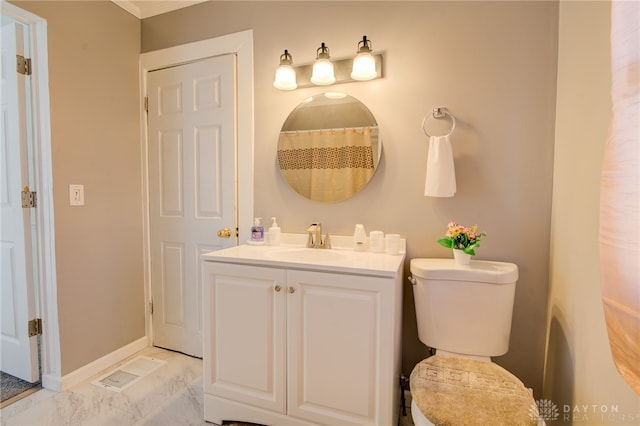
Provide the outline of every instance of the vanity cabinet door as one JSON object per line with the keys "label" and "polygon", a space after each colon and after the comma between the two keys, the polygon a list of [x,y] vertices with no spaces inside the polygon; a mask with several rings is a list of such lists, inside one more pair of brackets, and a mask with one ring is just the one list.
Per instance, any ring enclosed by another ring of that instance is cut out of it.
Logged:
{"label": "vanity cabinet door", "polygon": [[288,415],[322,424],[394,424],[397,420],[392,417],[393,389],[396,385],[394,377],[394,279],[289,270],[287,275],[289,290],[287,297],[288,333]]}
{"label": "vanity cabinet door", "polygon": [[282,413],[286,412],[285,382],[286,366],[286,274],[285,270],[264,267],[204,262],[203,270],[204,294],[203,306],[204,314],[204,392],[208,394]]}

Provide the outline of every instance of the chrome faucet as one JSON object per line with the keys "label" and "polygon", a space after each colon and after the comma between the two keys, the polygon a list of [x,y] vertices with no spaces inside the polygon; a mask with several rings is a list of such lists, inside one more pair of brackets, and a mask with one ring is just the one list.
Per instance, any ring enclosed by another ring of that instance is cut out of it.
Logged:
{"label": "chrome faucet", "polygon": [[306,247],[309,248],[331,248],[329,233],[326,234],[323,241],[322,234],[322,228],[321,223],[317,222],[310,225],[308,229],[308,239]]}

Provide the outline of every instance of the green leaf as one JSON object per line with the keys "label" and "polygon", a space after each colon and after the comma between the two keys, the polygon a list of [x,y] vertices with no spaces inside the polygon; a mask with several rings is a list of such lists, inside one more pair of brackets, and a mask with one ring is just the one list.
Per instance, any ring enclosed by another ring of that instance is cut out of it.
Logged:
{"label": "green leaf", "polygon": [[449,238],[442,238],[437,240],[437,242],[441,245],[447,248],[452,248],[453,246],[453,241]]}

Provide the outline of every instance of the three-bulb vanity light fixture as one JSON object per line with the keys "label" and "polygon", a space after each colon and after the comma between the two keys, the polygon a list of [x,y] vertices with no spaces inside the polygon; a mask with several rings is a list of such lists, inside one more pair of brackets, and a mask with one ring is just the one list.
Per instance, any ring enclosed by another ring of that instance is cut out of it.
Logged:
{"label": "three-bulb vanity light fixture", "polygon": [[358,51],[355,58],[330,61],[329,48],[322,42],[316,53],[316,61],[312,64],[293,67],[292,55],[286,49],[280,57],[280,65],[276,71],[273,86],[281,90],[293,90],[299,87],[306,87],[314,85],[327,85],[355,80],[364,81],[382,77],[382,54],[371,55],[371,42],[365,35],[358,45]]}

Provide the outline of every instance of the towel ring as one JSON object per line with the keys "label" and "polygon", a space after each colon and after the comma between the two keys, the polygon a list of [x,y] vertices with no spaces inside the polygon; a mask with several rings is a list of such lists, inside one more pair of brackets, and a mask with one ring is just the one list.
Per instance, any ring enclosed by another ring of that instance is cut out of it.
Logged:
{"label": "towel ring", "polygon": [[424,133],[427,137],[431,137],[427,131],[425,126],[428,119],[432,117],[436,119],[445,117],[447,114],[451,118],[452,122],[452,126],[450,132],[443,136],[450,136],[453,132],[456,126],[456,122],[455,118],[452,114],[448,112],[447,108],[443,107],[438,107],[433,109],[432,113],[425,116],[422,122],[422,128]]}

